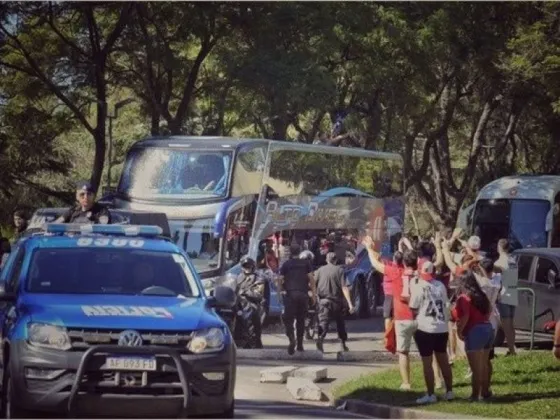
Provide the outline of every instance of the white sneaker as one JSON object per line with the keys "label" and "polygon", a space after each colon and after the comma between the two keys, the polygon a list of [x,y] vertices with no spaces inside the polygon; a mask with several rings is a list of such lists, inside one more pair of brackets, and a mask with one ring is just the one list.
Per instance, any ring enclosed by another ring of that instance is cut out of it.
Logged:
{"label": "white sneaker", "polygon": [[437,399],[436,395],[426,395],[416,400],[416,403],[422,405],[433,403],[437,403]]}
{"label": "white sneaker", "polygon": [[449,401],[453,400],[455,397],[453,391],[449,391],[445,393],[443,397],[444,400]]}
{"label": "white sneaker", "polygon": [[400,386],[400,390],[407,390],[405,391],[411,390],[411,385],[409,384],[402,383]]}

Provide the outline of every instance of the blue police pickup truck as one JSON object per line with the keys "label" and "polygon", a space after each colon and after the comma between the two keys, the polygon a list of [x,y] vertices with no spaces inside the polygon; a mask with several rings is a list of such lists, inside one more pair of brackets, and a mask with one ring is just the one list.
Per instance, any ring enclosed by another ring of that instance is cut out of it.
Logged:
{"label": "blue police pickup truck", "polygon": [[216,313],[216,309],[233,305],[235,298],[232,289],[219,287],[212,297],[206,297],[198,275],[185,253],[174,244],[161,236],[162,230],[158,226],[46,224],[44,230],[18,242],[0,276],[0,300],[2,387],[2,414],[8,418],[32,417],[45,412],[68,416],[182,417],[204,415],[231,418],[234,413],[234,391],[236,375],[236,349],[226,324]]}

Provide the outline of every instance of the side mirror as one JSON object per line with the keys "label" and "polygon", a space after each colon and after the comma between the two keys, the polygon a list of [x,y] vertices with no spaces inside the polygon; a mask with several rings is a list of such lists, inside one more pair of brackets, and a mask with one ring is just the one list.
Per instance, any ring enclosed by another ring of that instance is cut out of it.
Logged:
{"label": "side mirror", "polygon": [[223,286],[216,286],[213,291],[212,295],[208,297],[208,302],[209,306],[216,308],[223,309],[231,309],[235,305],[237,297],[235,291],[229,287]]}
{"label": "side mirror", "polygon": [[5,284],[6,283],[0,283],[0,302],[12,302],[16,300],[16,295],[15,293],[6,291]]}
{"label": "side mirror", "polygon": [[550,269],[549,268],[547,275],[547,279],[549,283],[551,289],[555,289],[556,288],[560,285],[558,281],[558,276],[556,272],[554,270]]}

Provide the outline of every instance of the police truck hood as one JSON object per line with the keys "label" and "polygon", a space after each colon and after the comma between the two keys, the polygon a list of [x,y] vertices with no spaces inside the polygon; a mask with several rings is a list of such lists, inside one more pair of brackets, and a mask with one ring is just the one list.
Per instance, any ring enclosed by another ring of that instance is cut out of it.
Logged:
{"label": "police truck hood", "polygon": [[22,300],[22,310],[29,314],[33,322],[37,322],[65,326],[69,328],[122,329],[130,329],[168,331],[189,331],[204,328],[216,327],[224,325],[212,310],[207,309],[205,298],[194,298],[124,295],[116,295],[26,294]]}

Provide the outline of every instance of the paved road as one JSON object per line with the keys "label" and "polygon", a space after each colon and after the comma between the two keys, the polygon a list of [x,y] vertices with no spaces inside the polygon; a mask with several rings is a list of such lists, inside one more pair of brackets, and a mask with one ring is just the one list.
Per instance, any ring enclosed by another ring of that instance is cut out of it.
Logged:
{"label": "paved road", "polygon": [[[329,400],[327,396],[331,396],[333,388],[352,378],[365,373],[370,373],[384,369],[392,365],[385,363],[358,363],[327,361],[304,361],[238,360],[236,390],[235,394],[236,402],[236,418],[362,418],[364,417],[343,411],[339,411],[329,406]],[[317,384],[322,390],[324,394],[324,400],[319,402],[298,401],[293,398],[287,389],[285,384],[260,383],[260,371],[269,367],[282,366],[309,366],[311,365],[327,367],[328,371],[328,379]]]}
{"label": "paved road", "polygon": [[303,419],[326,418],[337,418],[341,419],[348,418],[371,418],[344,411],[339,411],[333,408],[317,406],[307,404],[289,403],[281,403],[274,401],[258,401],[236,400],[236,411],[235,418],[243,419],[260,418],[298,418]]}

